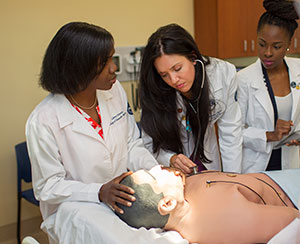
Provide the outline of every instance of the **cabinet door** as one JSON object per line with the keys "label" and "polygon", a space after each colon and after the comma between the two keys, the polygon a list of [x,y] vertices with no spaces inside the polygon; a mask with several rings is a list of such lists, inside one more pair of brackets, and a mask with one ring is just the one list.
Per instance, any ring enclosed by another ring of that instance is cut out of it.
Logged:
{"label": "cabinet door", "polygon": [[263,0],[248,0],[247,3],[247,45],[247,56],[257,56],[257,27],[259,19],[261,16],[265,11],[264,7],[263,6]]}
{"label": "cabinet door", "polygon": [[288,53],[286,54],[293,54],[300,53],[300,23],[298,19],[297,23],[298,21],[298,26],[299,26],[296,30],[292,39],[291,42]]}
{"label": "cabinet door", "polygon": [[218,28],[217,23],[218,18],[217,13],[217,0],[194,0],[194,27],[195,39],[201,54],[214,57],[218,57],[218,41],[219,41],[217,32]]}
{"label": "cabinet door", "polygon": [[263,2],[262,0],[218,0],[218,8],[219,44],[218,48],[219,52],[219,56],[222,58],[252,56],[257,56],[257,26],[260,16],[264,13]]}
{"label": "cabinet door", "polygon": [[292,39],[291,38],[291,43],[289,48],[289,52],[288,50],[287,55],[289,54],[293,54],[297,53],[298,49],[297,51],[298,43],[298,36],[296,32],[295,33]]}
{"label": "cabinet door", "polygon": [[251,56],[257,56],[256,35],[257,37],[256,31],[259,18],[264,11],[262,3],[262,0],[194,0],[195,35],[196,41],[202,54],[222,58],[227,58]]}
{"label": "cabinet door", "polygon": [[247,31],[248,33],[247,24],[247,7],[245,0],[218,0],[217,10],[218,22],[218,53],[220,58],[227,58],[247,56],[248,47],[247,38]]}

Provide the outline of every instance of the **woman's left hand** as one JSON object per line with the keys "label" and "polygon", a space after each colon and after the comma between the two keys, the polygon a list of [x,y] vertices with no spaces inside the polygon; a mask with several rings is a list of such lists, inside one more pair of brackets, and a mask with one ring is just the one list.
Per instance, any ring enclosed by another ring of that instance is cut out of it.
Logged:
{"label": "woman's left hand", "polygon": [[132,201],[136,200],[134,196],[133,197],[134,192],[135,191],[131,188],[121,184],[120,183],[125,177],[132,174],[131,170],[130,172],[126,172],[115,178],[107,183],[102,185],[99,192],[98,196],[100,201],[105,203],[106,204],[114,210],[121,214],[123,214],[123,210],[118,207],[116,203],[118,203],[128,207],[132,205]]}

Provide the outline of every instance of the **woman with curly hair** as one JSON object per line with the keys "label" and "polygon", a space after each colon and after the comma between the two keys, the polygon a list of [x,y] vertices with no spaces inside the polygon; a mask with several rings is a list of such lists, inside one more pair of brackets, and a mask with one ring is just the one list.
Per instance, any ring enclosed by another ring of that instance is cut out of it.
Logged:
{"label": "woman with curly hair", "polygon": [[[292,1],[272,0],[274,1],[266,0],[262,3],[267,11],[260,17],[257,28],[258,42],[258,55],[259,59],[255,63],[240,71],[237,76],[237,81],[239,85],[238,92],[238,101],[240,105],[242,113],[243,133],[243,173],[262,171],[265,170],[277,170],[289,168],[299,168],[299,144],[300,137],[295,132],[300,130],[300,64],[300,60],[296,58],[287,58],[286,55],[288,53],[291,40],[298,25],[296,21],[298,17]],[[286,138],[291,135],[293,137]]]}

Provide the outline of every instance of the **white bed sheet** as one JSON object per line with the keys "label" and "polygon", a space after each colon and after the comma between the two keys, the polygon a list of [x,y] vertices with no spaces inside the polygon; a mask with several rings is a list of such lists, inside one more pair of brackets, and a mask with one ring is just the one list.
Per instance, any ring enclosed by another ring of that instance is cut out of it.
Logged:
{"label": "white bed sheet", "polygon": [[160,229],[152,229],[148,230],[144,228],[137,229],[130,227],[116,216],[114,212],[104,204],[98,204],[86,202],[67,202],[60,205],[55,217],[51,215],[52,219],[47,220],[46,226],[51,233],[53,238],[60,244],[122,244],[120,243],[129,244],[188,244],[188,241],[184,239],[175,231],[163,231]]}
{"label": "white bed sheet", "polygon": [[[282,230],[269,241],[268,244],[300,244],[300,218],[297,218],[293,221],[286,227]],[[298,202],[298,208],[300,212],[300,198]],[[298,187],[300,186],[295,186]]]}
{"label": "white bed sheet", "polygon": [[[113,212],[113,211],[104,204],[98,204],[86,202],[67,202],[62,204],[61,204],[56,214],[49,217],[42,225],[43,229],[56,241],[50,243],[71,244],[133,244],[188,244],[188,241],[184,239],[175,231],[164,231],[160,229],[153,229],[147,230],[144,228],[136,229],[130,227],[118,218]],[[270,240],[267,244],[281,244],[285,243],[294,244],[300,244],[300,219],[295,219],[294,221]]]}

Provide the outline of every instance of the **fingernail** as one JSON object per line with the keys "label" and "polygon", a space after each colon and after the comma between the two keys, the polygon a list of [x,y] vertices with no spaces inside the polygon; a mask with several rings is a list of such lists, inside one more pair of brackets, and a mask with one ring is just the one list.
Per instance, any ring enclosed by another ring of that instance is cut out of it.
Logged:
{"label": "fingernail", "polygon": [[128,204],[127,202],[127,206],[131,206],[133,204],[129,202]]}
{"label": "fingernail", "polygon": [[125,212],[122,210],[121,209],[120,214],[123,214]]}
{"label": "fingernail", "polygon": [[131,197],[131,201],[135,201],[137,199],[135,197]]}

